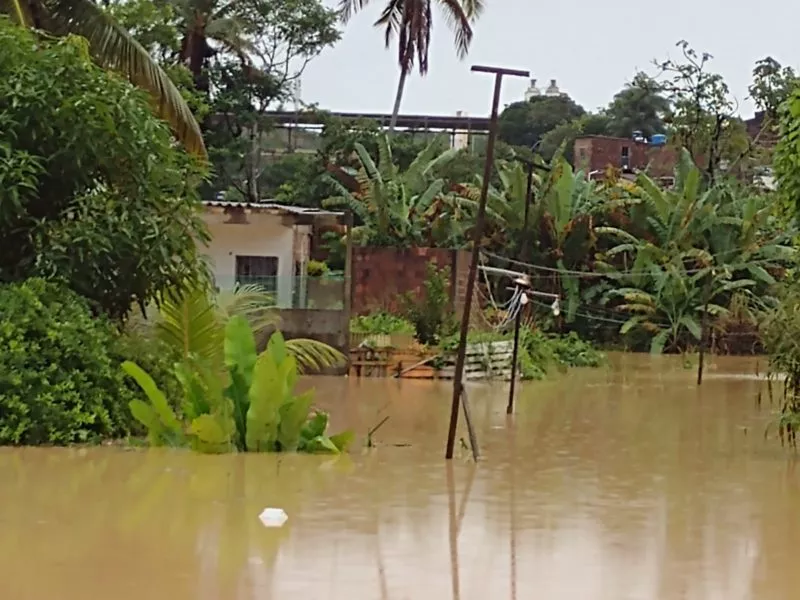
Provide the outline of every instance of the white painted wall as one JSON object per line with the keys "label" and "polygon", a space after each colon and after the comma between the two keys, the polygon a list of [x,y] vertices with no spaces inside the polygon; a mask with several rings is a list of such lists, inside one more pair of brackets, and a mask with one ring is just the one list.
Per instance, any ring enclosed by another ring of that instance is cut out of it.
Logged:
{"label": "white painted wall", "polygon": [[294,280],[293,254],[294,230],[292,226],[283,224],[281,216],[261,213],[252,213],[247,216],[248,224],[224,223],[230,219],[228,215],[207,211],[204,215],[211,237],[210,245],[200,250],[209,257],[217,284],[221,288],[231,287],[235,283],[236,265],[236,256],[272,256],[278,258],[278,289],[276,303],[280,308],[289,308],[292,304],[292,292]]}

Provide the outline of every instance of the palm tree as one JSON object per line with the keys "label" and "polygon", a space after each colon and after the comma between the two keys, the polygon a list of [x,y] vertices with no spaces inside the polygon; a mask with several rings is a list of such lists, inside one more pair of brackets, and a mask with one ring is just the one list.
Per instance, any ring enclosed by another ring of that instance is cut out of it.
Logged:
{"label": "palm tree", "polygon": [[[400,68],[400,76],[390,124],[390,133],[395,129],[407,77],[417,60],[420,74],[425,75],[428,70],[429,47],[433,21],[431,0],[389,0],[374,25],[384,29],[386,48],[390,46],[393,36],[398,35],[398,61]],[[468,52],[473,36],[471,24],[483,10],[483,0],[436,0],[436,4],[444,11],[445,20],[454,32],[456,50],[459,57],[463,59]],[[340,0],[340,7],[343,21],[347,22],[353,14],[366,6],[370,0]]]}
{"label": "palm tree", "polygon": [[170,0],[175,6],[182,22],[182,35],[180,51],[180,58],[192,74],[197,87],[204,91],[208,91],[208,81],[202,78],[203,69],[214,52],[210,42],[213,41],[237,55],[243,64],[249,63],[244,51],[250,46],[245,38],[245,24],[233,14],[235,3],[216,0]]}
{"label": "palm tree", "polygon": [[139,43],[110,16],[91,0],[0,0],[0,13],[7,14],[20,25],[34,28],[59,36],[74,34],[86,38],[89,43],[89,50],[94,60],[105,68],[124,73],[133,84],[149,92],[153,98],[158,115],[170,124],[176,136],[184,145],[188,151],[205,158],[207,155],[200,128],[191,111],[178,89],[168,76]]}

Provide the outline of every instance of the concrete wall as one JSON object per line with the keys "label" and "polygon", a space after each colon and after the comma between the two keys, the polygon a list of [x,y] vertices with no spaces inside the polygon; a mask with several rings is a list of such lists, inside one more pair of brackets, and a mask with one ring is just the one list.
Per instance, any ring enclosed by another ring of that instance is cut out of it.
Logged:
{"label": "concrete wall", "polygon": [[261,256],[278,258],[278,290],[276,302],[279,307],[290,307],[292,302],[292,289],[294,278],[293,250],[294,240],[294,230],[292,226],[285,224],[282,216],[259,213],[247,214],[247,223],[227,222],[236,220],[225,214],[206,212],[204,218],[208,226],[211,237],[208,247],[202,250],[211,260],[213,272],[218,286],[222,288],[230,287],[235,283],[236,265],[236,256]]}
{"label": "concrete wall", "polygon": [[418,296],[424,293],[424,283],[427,276],[427,266],[431,261],[440,268],[448,271],[451,287],[450,295],[452,308],[459,314],[463,308],[465,288],[468,273],[470,256],[469,252],[434,248],[412,248],[408,249],[388,248],[362,248],[353,248],[353,315],[365,314],[379,310],[395,312],[402,310],[402,296],[409,291]]}
{"label": "concrete wall", "polygon": [[[349,320],[345,311],[340,310],[290,309],[278,311],[281,319],[280,330],[286,339],[303,338],[309,338],[323,342],[337,349],[348,357],[349,351]],[[333,369],[325,374],[344,374],[348,371],[345,365],[337,369]],[[260,345],[265,346],[267,340],[262,340]]]}

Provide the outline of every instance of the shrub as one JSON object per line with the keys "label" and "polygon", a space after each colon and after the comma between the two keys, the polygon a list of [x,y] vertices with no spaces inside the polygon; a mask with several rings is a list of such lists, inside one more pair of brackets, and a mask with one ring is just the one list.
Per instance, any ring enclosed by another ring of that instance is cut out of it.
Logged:
{"label": "shrub", "polygon": [[308,277],[320,277],[328,273],[329,271],[328,265],[325,262],[313,260],[309,260],[306,268]]}
{"label": "shrub", "polygon": [[414,325],[416,333],[415,337],[421,344],[432,345],[438,344],[445,337],[454,332],[456,328],[452,313],[450,312],[449,281],[446,269],[438,269],[434,263],[430,262],[427,266],[427,276],[423,285],[424,291],[422,300],[416,300],[415,294],[407,293],[404,298],[408,320]]}
{"label": "shrub", "polygon": [[113,325],[106,318],[94,319],[86,301],[63,287],[36,278],[0,287],[0,347],[4,348],[0,354],[0,444],[64,444],[93,441],[128,434],[131,420],[126,407],[133,395],[113,355],[117,342],[117,335]]}
{"label": "shrub", "polygon": [[[179,400],[183,392],[179,382],[175,375],[175,364],[181,360],[180,354],[173,348],[157,338],[134,331],[130,331],[122,334],[119,338],[114,351],[114,358],[117,364],[121,364],[129,360],[137,364],[148,373],[159,387],[174,404],[172,408],[179,409]],[[125,377],[125,383],[135,396],[141,392],[139,387],[131,378]]]}
{"label": "shrub", "polygon": [[354,317],[350,323],[350,331],[353,333],[368,334],[382,334],[386,335],[397,334],[413,334],[415,331],[414,325],[405,318],[386,312],[377,312],[372,314],[368,315]]}

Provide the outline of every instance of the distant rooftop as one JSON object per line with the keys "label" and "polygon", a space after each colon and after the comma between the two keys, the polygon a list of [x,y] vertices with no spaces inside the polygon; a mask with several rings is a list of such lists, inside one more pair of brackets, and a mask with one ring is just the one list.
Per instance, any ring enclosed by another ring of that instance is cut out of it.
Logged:
{"label": "distant rooftop", "polygon": [[282,216],[287,216],[291,215],[300,216],[341,217],[346,213],[339,211],[329,211],[316,208],[282,204],[268,200],[256,203],[216,200],[205,200],[201,203],[206,207],[215,208],[242,208],[257,212],[270,213]]}

